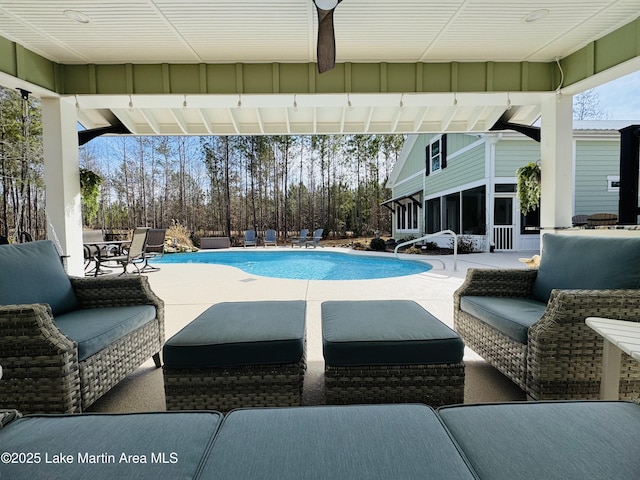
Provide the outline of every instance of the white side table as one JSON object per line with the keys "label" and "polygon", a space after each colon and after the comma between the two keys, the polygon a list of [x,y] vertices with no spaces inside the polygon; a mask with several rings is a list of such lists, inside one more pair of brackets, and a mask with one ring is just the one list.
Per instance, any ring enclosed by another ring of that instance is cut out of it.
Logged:
{"label": "white side table", "polygon": [[619,384],[621,352],[626,353],[636,360],[640,361],[640,323],[636,322],[604,318],[596,317],[587,317],[586,324],[604,338],[602,373],[600,395],[600,400],[617,400],[619,396]]}

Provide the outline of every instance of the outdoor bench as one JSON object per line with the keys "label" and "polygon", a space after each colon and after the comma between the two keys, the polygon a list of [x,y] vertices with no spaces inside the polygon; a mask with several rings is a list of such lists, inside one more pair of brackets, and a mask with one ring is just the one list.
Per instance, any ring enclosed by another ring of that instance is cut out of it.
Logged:
{"label": "outdoor bench", "polygon": [[234,410],[225,416],[213,411],[118,414],[38,415],[16,419],[0,428],[0,444],[4,453],[0,465],[0,477],[15,480],[47,478],[89,478],[96,480],[117,478],[250,480],[258,478],[280,480],[317,479],[352,480],[356,479],[521,480],[557,479],[576,480],[638,478],[640,474],[640,405],[629,402],[574,401],[570,402],[529,402],[449,406],[438,409],[416,404],[267,408]]}

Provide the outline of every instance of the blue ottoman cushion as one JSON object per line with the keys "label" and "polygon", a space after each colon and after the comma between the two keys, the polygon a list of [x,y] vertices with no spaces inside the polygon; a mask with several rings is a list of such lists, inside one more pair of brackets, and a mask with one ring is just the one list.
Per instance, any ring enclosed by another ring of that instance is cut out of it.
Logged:
{"label": "blue ottoman cushion", "polygon": [[463,360],[464,344],[458,334],[436,318],[415,302],[406,300],[394,300],[392,301],[329,301],[322,304],[322,320],[323,352],[326,364],[334,366],[376,365],[410,365],[459,363]]}
{"label": "blue ottoman cushion", "polygon": [[199,368],[238,365],[291,364],[298,363],[303,356],[305,340],[306,301],[260,301],[256,302],[229,302],[213,305],[164,344],[163,355],[166,368]]}

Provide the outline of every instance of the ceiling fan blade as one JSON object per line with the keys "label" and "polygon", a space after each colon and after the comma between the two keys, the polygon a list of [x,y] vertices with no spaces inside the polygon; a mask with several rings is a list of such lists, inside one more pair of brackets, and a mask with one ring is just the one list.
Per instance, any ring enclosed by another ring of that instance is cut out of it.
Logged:
{"label": "ceiling fan blade", "polygon": [[[324,10],[316,5],[318,21],[317,61],[319,73],[323,73],[334,68],[336,55],[334,27],[333,15],[335,7],[329,10]],[[337,5],[342,0],[338,0]]]}

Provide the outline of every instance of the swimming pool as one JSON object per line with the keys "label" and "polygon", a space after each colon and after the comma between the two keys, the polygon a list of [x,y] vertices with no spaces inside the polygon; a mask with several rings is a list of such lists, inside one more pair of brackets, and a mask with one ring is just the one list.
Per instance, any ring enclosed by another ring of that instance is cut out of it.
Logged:
{"label": "swimming pool", "polygon": [[425,262],[367,255],[356,255],[338,252],[315,251],[266,251],[245,250],[241,251],[207,252],[167,254],[153,263],[211,263],[232,266],[254,275],[279,278],[314,280],[356,280],[395,277],[422,273],[429,270],[433,267]]}

